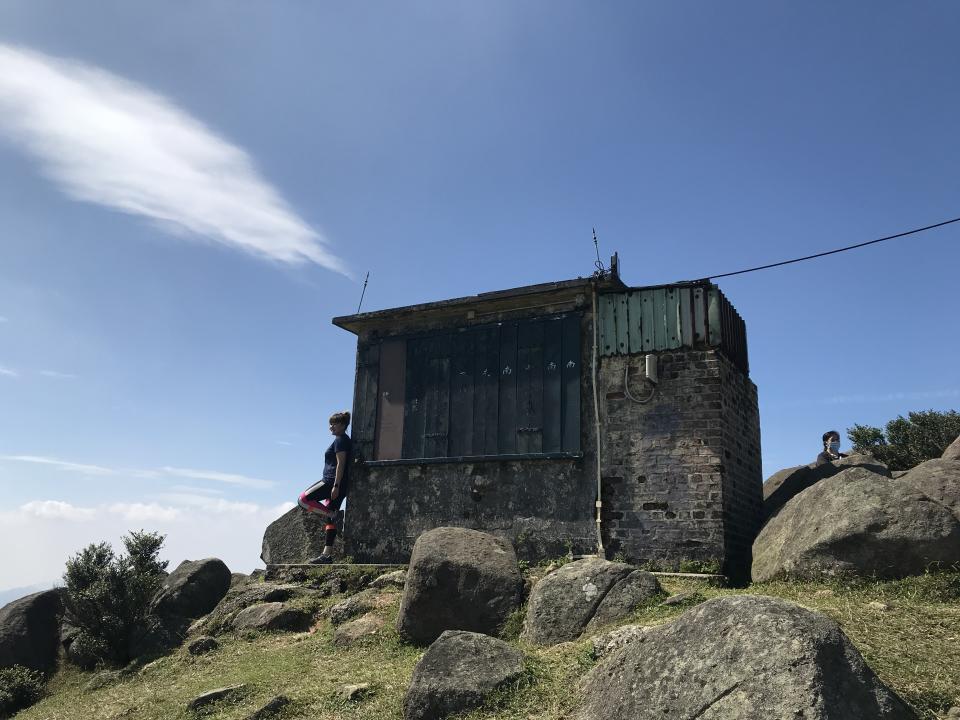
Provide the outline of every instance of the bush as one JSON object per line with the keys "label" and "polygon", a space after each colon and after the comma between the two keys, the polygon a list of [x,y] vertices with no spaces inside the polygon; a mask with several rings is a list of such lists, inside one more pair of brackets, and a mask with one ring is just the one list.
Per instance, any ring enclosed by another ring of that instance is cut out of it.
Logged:
{"label": "bush", "polygon": [[869,452],[879,460],[887,464],[890,470],[907,470],[926,460],[939,458],[947,447],[960,435],[960,414],[953,410],[945,412],[929,411],[909,412],[907,418],[900,416],[886,423],[885,431],[875,427],[857,424],[847,430],[847,435],[853,446],[854,452]]}
{"label": "bush", "polygon": [[108,543],[91,544],[67,561],[65,575],[65,622],[78,629],[68,652],[71,659],[83,667],[91,667],[100,663],[125,664],[129,659],[129,646],[132,633],[147,623],[151,599],[161,587],[167,565],[167,561],[159,561],[157,557],[165,538],[159,534],[139,531],[123,537],[126,555],[116,556]]}
{"label": "bush", "polygon": [[44,677],[42,673],[17,665],[5,668],[0,668],[0,718],[8,717],[38,701],[43,696]]}

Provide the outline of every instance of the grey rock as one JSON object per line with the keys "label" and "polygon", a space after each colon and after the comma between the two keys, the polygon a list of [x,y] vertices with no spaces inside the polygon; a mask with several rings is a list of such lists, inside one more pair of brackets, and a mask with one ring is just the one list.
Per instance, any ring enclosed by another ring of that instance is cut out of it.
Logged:
{"label": "grey rock", "polygon": [[198,656],[210,652],[219,648],[219,643],[215,638],[207,636],[202,636],[192,641],[188,646],[188,652],[192,655]]}
{"label": "grey rock", "polygon": [[946,715],[946,720],[960,720],[960,707],[954,706],[949,709]]}
{"label": "grey rock", "polygon": [[946,507],[960,520],[960,460],[942,459],[933,459],[921,463],[908,471],[899,480],[908,484],[936,502]]}
{"label": "grey rock", "polygon": [[165,580],[163,585],[151,602],[152,612],[161,617],[199,618],[213,610],[230,589],[231,575],[229,568],[220,560],[213,557],[203,560],[182,562]]}
{"label": "grey rock", "polygon": [[791,500],[764,526],[753,545],[753,578],[755,582],[783,578],[808,579],[849,575],[894,578],[923,573],[930,565],[948,566],[960,561],[960,524],[947,508],[914,489],[902,479],[894,480],[856,466],[819,482]]}
{"label": "grey rock", "polygon": [[704,601],[704,596],[698,592],[683,592],[671,596],[665,599],[661,604],[665,606],[681,606],[694,605]]}
{"label": "grey rock", "polygon": [[244,585],[252,581],[251,580],[250,576],[242,573],[235,573],[237,572],[231,574],[231,581],[230,588],[232,589],[238,586]]}
{"label": "grey rock", "polygon": [[321,554],[325,544],[325,520],[318,515],[304,510],[298,506],[287,512],[268,526],[263,537],[261,559],[266,565],[305,563]]}
{"label": "grey rock", "polygon": [[370,694],[371,688],[369,683],[343,685],[338,692],[338,696],[343,700],[347,702],[354,702]]}
{"label": "grey rock", "polygon": [[201,630],[208,633],[218,633],[228,630],[232,620],[238,612],[246,608],[257,604],[273,602],[282,602],[306,594],[308,591],[296,585],[259,582],[232,588],[214,610],[192,629]]}
{"label": "grey rock", "polygon": [[308,629],[312,619],[309,613],[302,609],[288,607],[278,601],[249,607],[239,612],[232,622],[232,627],[236,630],[281,631],[304,631]]}
{"label": "grey rock", "polygon": [[374,590],[368,589],[357,594],[350,596],[331,607],[327,612],[327,616],[333,625],[339,625],[355,617],[375,609],[379,609],[390,605],[397,595],[379,594]]}
{"label": "grey rock", "polygon": [[533,587],[528,603],[524,626],[523,637],[532,643],[539,645],[554,645],[562,642],[575,640],[584,630],[607,593],[618,583],[636,570],[632,565],[616,563],[597,558],[587,558],[566,564],[543,578]]}
{"label": "grey rock", "polygon": [[868,454],[855,454],[818,466],[813,464],[794,467],[778,471],[763,483],[763,497],[764,517],[768,518],[773,516],[791,499],[816,483],[852,467],[861,467],[887,477],[891,476],[887,466]]}
{"label": "grey rock", "polygon": [[941,456],[941,459],[946,460],[960,461],[960,435],[945,449]]}
{"label": "grey rock", "polygon": [[386,626],[386,620],[373,613],[368,613],[360,617],[339,626],[334,630],[333,644],[339,647],[346,647],[356,644],[379,634]]}
{"label": "grey rock", "polygon": [[187,705],[187,709],[191,711],[198,711],[214,703],[226,700],[233,701],[239,700],[248,687],[244,684],[215,689],[204,693],[191,700]]}
{"label": "grey rock", "polygon": [[745,718],[793,718],[807,720],[916,720],[917,716],[896,694],[882,684],[833,620],[784,600],[760,596],[730,596],[706,602],[692,609],[673,622],[649,629],[602,659],[584,679],[581,704],[570,716],[575,720],[649,720],[667,718],[709,718],[713,720],[741,720]]}
{"label": "grey rock", "polygon": [[599,604],[587,626],[587,631],[622,621],[627,618],[637,609],[662,596],[666,595],[657,578],[650,573],[642,570],[635,570],[618,582],[608,591]]}
{"label": "grey rock", "polygon": [[403,589],[406,579],[407,571],[402,569],[389,572],[379,576],[372,581],[369,587],[376,589],[385,589],[392,588]]}
{"label": "grey rock", "polygon": [[592,651],[594,659],[599,659],[624,646],[646,632],[648,628],[640,625],[624,625],[611,631],[597,636],[592,639]]}
{"label": "grey rock", "polygon": [[48,671],[55,668],[60,640],[60,621],[63,611],[63,589],[52,589],[22,597],[0,608],[0,667],[9,667],[15,664],[39,671]]}
{"label": "grey rock", "polygon": [[507,540],[469,529],[445,527],[423,533],[414,544],[398,618],[398,631],[404,639],[414,643],[425,644],[433,641],[445,630],[466,630],[495,634],[511,612],[519,606],[522,588],[522,581],[514,549]]}
{"label": "grey rock", "polygon": [[141,626],[137,628],[131,636],[128,645],[129,658],[144,662],[164,654],[181,644],[186,636],[189,625],[189,619],[176,616],[154,616],[146,619]]}
{"label": "grey rock", "polygon": [[519,678],[523,671],[523,653],[503,641],[482,634],[463,631],[445,631],[428,649],[415,668],[404,701],[404,720],[438,720],[454,713],[481,706],[489,693]]}
{"label": "grey rock", "polygon": [[290,699],[283,695],[277,695],[256,711],[247,716],[246,720],[264,720],[274,716],[290,703]]}

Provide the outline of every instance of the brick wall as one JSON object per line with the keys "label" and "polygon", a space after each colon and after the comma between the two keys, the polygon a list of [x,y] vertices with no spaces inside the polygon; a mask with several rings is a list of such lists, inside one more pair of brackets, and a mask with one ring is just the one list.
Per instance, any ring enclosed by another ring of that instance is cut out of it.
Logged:
{"label": "brick wall", "polygon": [[602,431],[603,521],[604,542],[609,557],[621,552],[632,562],[649,562],[663,568],[678,568],[681,561],[719,562],[725,573],[740,577],[749,566],[749,548],[759,520],[762,481],[760,465],[756,386],[715,350],[688,350],[658,353],[660,383],[649,403],[637,403],[628,398],[624,386],[625,370],[631,394],[642,400],[650,394],[643,372],[644,355],[605,357],[601,362],[599,383]]}

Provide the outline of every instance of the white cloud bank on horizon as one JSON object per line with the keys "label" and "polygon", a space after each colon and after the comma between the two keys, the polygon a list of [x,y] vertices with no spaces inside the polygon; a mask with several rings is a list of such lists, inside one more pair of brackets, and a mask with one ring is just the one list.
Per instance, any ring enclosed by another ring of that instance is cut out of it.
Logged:
{"label": "white cloud bank on horizon", "polygon": [[23,455],[0,455],[0,461],[27,463],[45,465],[69,472],[73,472],[88,476],[129,476],[150,479],[160,479],[165,477],[204,480],[253,489],[268,489],[276,486],[277,482],[269,480],[213,470],[206,470],[166,466],[158,470],[130,468],[118,468],[73,462],[45,456]]}
{"label": "white cloud bank on horizon", "polygon": [[43,172],[70,197],[149,218],[181,234],[206,239],[268,259],[291,264],[310,262],[351,277],[343,262],[329,251],[325,238],[307,224],[258,173],[246,152],[220,137],[163,96],[99,68],[73,60],[58,58],[0,43],[0,134],[6,134],[38,160]]}
{"label": "white cloud bank on horizon", "polygon": [[52,500],[31,501],[10,512],[0,512],[0,545],[20,550],[8,554],[0,569],[0,590],[49,582],[61,578],[66,560],[90,543],[106,541],[111,543],[115,551],[122,552],[122,536],[134,530],[144,529],[159,532],[168,536],[161,554],[173,568],[183,560],[219,556],[234,572],[248,572],[263,565],[259,558],[263,533],[268,524],[293,507],[294,503],[285,503],[272,507],[243,503],[230,503],[217,499],[207,503],[198,500],[192,504],[169,504],[154,502],[119,502],[91,507],[83,507]]}

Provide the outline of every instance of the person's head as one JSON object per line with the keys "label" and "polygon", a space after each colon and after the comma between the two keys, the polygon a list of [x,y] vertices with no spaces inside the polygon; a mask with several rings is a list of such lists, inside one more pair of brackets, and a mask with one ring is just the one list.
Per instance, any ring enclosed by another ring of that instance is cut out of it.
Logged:
{"label": "person's head", "polygon": [[823,434],[822,438],[824,449],[834,452],[838,452],[840,445],[840,436],[837,430],[830,430]]}
{"label": "person's head", "polygon": [[350,421],[351,416],[349,411],[343,411],[332,414],[329,419],[330,433],[336,435],[341,435],[345,433]]}

